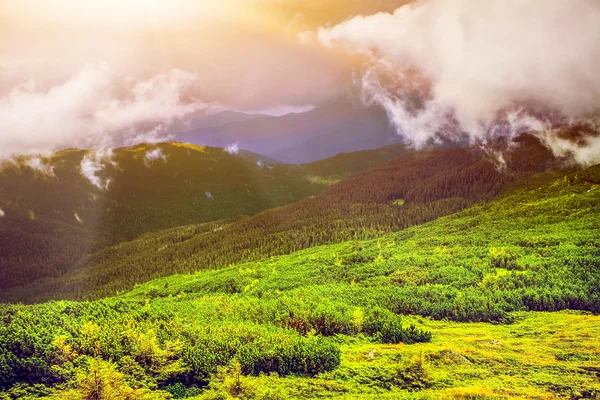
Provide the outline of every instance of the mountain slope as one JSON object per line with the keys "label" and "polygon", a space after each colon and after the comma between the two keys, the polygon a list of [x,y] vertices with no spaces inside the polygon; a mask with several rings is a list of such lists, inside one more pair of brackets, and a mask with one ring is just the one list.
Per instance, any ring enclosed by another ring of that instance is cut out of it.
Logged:
{"label": "mountain slope", "polygon": [[[35,158],[20,158],[16,164],[6,163],[0,171],[0,208],[4,215],[0,217],[0,239],[5,245],[0,247],[0,288],[22,285],[44,276],[60,276],[74,268],[85,257],[108,246],[137,238],[145,233],[167,228],[222,219],[230,220],[300,200],[318,193],[334,180],[339,180],[376,163],[402,154],[405,150],[400,146],[342,155],[316,164],[292,165],[277,164],[269,158],[247,151],[241,151],[236,155],[230,155],[222,150],[178,143],[154,144],[114,150],[114,154],[95,157],[96,153],[76,149],[60,152],[47,159]],[[96,170],[86,171],[98,186],[82,175],[82,165]]]}
{"label": "mountain slope", "polygon": [[[598,317],[579,312],[554,312],[567,309],[600,312],[600,248],[600,165],[531,189],[525,189],[447,217],[374,240],[355,241],[312,248],[284,256],[193,274],[177,275],[149,282],[121,296],[94,302],[53,302],[32,306],[0,305],[0,389],[13,393],[41,393],[86,398],[91,388],[104,387],[129,395],[165,398],[169,393],[201,399],[237,397],[374,399],[379,398],[545,398],[594,397],[600,390],[596,375],[600,359]],[[490,323],[462,323],[450,321],[494,321]],[[98,375],[94,385],[85,384]]]}
{"label": "mountain slope", "polygon": [[[600,164],[532,189],[523,189],[493,201],[471,207],[461,212],[373,240],[353,241],[303,250],[292,254],[201,273],[168,277],[146,283],[123,296],[149,296],[160,297],[183,293],[208,294],[216,293],[239,293],[245,296],[264,299],[266,294],[276,297],[275,291],[302,292],[307,295],[330,297],[356,304],[385,306],[400,314],[415,314],[461,321],[485,321],[502,320],[508,312],[517,310],[550,311],[573,309],[600,312],[600,270],[596,267],[600,262],[600,230],[596,229],[600,223]],[[365,297],[370,297],[373,303],[364,302]]]}
{"label": "mountain slope", "polygon": [[[0,235],[3,245],[0,251],[0,287],[7,287],[9,281],[25,283],[43,271],[50,276],[62,273],[85,255],[121,241],[131,240],[145,233],[175,226],[254,214],[266,209],[287,204],[318,193],[325,185],[311,182],[285,165],[267,165],[267,159],[247,152],[240,155],[229,155],[221,149],[171,143],[117,149],[112,153],[72,150],[60,152],[47,159],[35,158],[22,158],[13,163],[5,163],[0,171],[0,208],[4,214],[0,221]],[[265,164],[262,168],[254,160],[263,160]]]}
{"label": "mountain slope", "polygon": [[[499,194],[502,190],[539,172],[558,170],[560,165],[538,142],[532,142],[505,153],[506,169],[499,170],[492,159],[479,148],[441,148],[419,151],[400,150],[399,156],[387,162],[353,176],[329,187],[316,197],[283,207],[265,211],[253,217],[234,221],[221,221],[208,229],[204,226],[188,226],[165,232],[158,236],[148,235],[134,241],[100,251],[83,260],[63,277],[37,282],[25,290],[21,288],[4,292],[0,298],[29,301],[56,298],[94,298],[111,295],[118,291],[159,276],[223,267],[233,263],[263,259],[318,245],[356,239],[375,238],[387,232],[397,231],[459,211],[477,202],[490,200]],[[326,163],[298,167],[298,171],[326,172],[329,168]],[[560,175],[551,172],[536,176],[538,181],[543,181]],[[359,155],[347,154],[335,161],[341,165]],[[532,164],[522,164],[525,153]]]}

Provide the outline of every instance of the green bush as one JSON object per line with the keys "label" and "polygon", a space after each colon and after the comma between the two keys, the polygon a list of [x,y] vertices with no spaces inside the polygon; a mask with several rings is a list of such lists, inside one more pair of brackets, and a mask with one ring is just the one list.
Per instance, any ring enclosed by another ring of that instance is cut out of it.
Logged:
{"label": "green bush", "polygon": [[363,331],[384,343],[408,343],[425,342],[431,340],[431,333],[419,330],[412,326],[408,329],[405,329],[402,324],[401,317],[383,308],[376,306],[366,310],[363,323]]}
{"label": "green bush", "polygon": [[254,374],[275,372],[280,375],[297,374],[311,375],[331,370],[338,366],[340,362],[340,352],[338,347],[327,339],[320,337],[303,337],[292,331],[271,330],[260,326],[227,325],[207,327],[195,330],[191,339],[191,345],[186,347],[183,352],[183,361],[189,366],[191,378],[196,382],[206,381],[216,372],[218,367],[227,365],[235,358],[240,362],[243,373],[248,374]]}

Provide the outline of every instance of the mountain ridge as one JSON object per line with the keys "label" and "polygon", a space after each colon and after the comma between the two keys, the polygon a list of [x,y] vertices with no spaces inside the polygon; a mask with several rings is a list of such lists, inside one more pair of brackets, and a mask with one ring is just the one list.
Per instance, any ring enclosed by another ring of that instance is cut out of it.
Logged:
{"label": "mountain ridge", "polygon": [[198,144],[224,147],[236,142],[241,147],[288,163],[300,163],[313,162],[345,152],[373,149],[401,142],[399,137],[388,123],[386,114],[382,109],[375,107],[367,108],[344,102],[339,102],[318,107],[308,112],[278,116],[264,116],[240,122],[233,122],[210,128],[175,133],[176,140]]}

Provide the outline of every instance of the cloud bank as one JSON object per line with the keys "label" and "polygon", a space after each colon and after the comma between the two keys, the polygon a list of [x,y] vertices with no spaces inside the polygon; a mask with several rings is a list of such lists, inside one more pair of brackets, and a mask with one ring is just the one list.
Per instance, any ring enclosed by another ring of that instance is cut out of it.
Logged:
{"label": "cloud bank", "polygon": [[102,190],[108,190],[111,183],[112,179],[108,177],[102,177],[99,173],[103,171],[108,165],[117,166],[117,163],[113,159],[114,154],[112,149],[101,149],[99,150],[91,151],[86,154],[82,160],[80,166],[80,171],[82,175],[88,179],[91,184]]}
{"label": "cloud bank", "polygon": [[[424,0],[397,9],[392,13],[357,16],[330,28],[321,28],[318,33],[319,40],[328,47],[340,47],[367,56],[364,71],[357,77],[366,103],[378,103],[385,108],[391,121],[408,141],[419,147],[443,136],[452,139],[465,136],[474,141],[484,141],[495,135],[512,135],[525,130],[546,130],[555,122],[568,123],[600,111],[600,45],[600,2],[593,0],[516,0],[511,2],[458,0]],[[597,140],[589,140],[576,146],[587,150],[587,160],[600,159],[600,148]],[[498,127],[498,119],[503,119],[502,128]]]}
{"label": "cloud bank", "polygon": [[143,142],[154,142],[169,139],[168,127],[196,111],[203,109],[208,105],[188,95],[197,80],[195,75],[176,69],[152,77],[146,80],[136,80],[115,76],[106,65],[88,65],[67,81],[47,88],[39,88],[33,80],[16,86],[6,95],[0,98],[0,158],[16,154],[33,154],[50,152],[59,148],[72,147],[99,148],[133,144]]}

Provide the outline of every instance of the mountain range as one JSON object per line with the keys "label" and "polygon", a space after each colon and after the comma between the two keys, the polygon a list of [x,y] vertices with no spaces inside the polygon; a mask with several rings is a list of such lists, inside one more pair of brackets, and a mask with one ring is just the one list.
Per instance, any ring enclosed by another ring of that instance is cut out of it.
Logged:
{"label": "mountain range", "polygon": [[183,142],[219,147],[224,147],[237,142],[240,148],[261,154],[286,163],[304,163],[317,161],[340,153],[379,148],[391,144],[400,143],[400,138],[389,124],[384,110],[377,107],[366,107],[341,101],[318,107],[308,112],[289,114],[281,116],[251,115],[229,111],[197,119],[191,122],[191,129],[175,133],[175,140]]}

